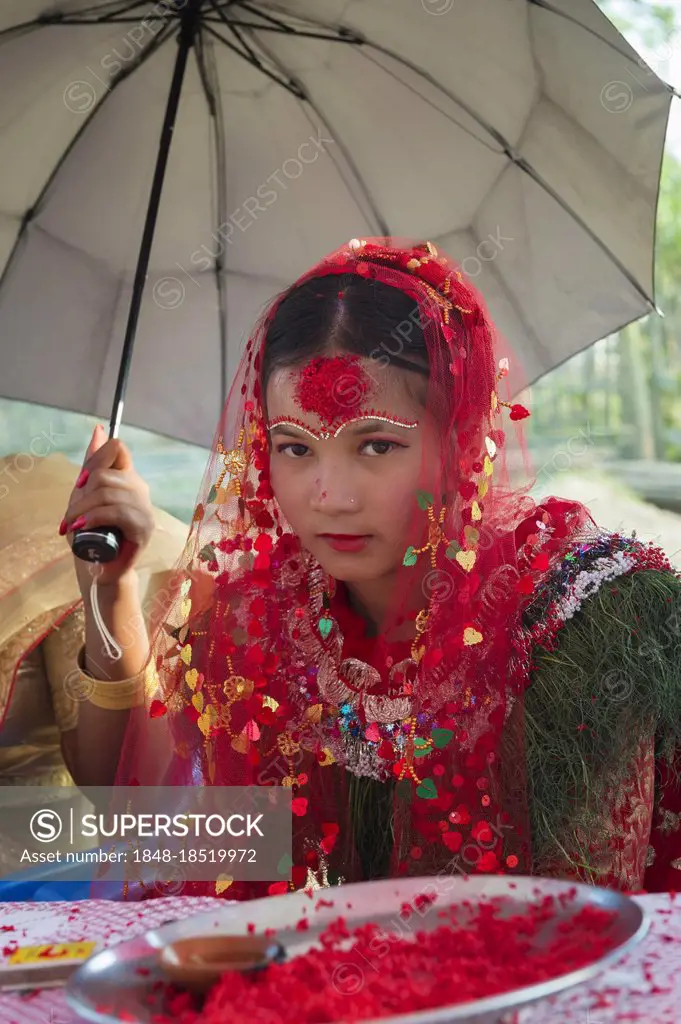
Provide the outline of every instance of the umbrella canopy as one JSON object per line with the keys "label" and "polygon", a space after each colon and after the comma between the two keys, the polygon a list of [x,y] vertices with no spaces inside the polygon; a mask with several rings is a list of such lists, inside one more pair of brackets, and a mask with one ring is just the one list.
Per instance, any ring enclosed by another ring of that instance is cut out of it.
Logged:
{"label": "umbrella canopy", "polygon": [[[0,192],[0,390],[5,396],[108,417],[118,372],[137,261],[172,82],[179,100],[149,258],[125,409],[126,422],[206,446],[250,327],[268,299],[324,254],[352,236],[381,234],[432,240],[454,256],[484,293],[495,318],[517,352],[525,379],[533,380],[589,344],[653,309],[653,259],[656,200],[671,91],[648,69],[591,0],[161,0],[70,0],[45,7],[45,0],[5,0],[0,11],[0,147],[5,157]],[[191,17],[191,49],[182,76],[177,75],[178,40]]]}

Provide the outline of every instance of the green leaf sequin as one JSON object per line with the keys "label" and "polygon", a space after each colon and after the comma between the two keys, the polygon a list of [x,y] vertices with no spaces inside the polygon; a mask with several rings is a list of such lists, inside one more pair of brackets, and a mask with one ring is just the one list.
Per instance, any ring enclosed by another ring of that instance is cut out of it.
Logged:
{"label": "green leaf sequin", "polygon": [[212,562],[216,561],[216,554],[214,546],[210,544],[204,546],[199,553],[199,558],[201,561]]}
{"label": "green leaf sequin", "polygon": [[404,556],[402,565],[407,566],[412,566],[416,564],[418,556],[414,547],[413,546],[409,546]]}
{"label": "green leaf sequin", "polygon": [[433,779],[429,778],[423,780],[421,784],[416,791],[417,795],[423,799],[436,799],[438,794],[437,793],[436,787]]}
{"label": "green leaf sequin", "polygon": [[436,748],[441,749],[448,745],[454,737],[454,734],[452,730],[439,728],[432,729],[431,737]]}
{"label": "green leaf sequin", "polygon": [[422,511],[426,511],[434,504],[434,498],[432,494],[423,490],[418,490],[416,496],[418,505]]}

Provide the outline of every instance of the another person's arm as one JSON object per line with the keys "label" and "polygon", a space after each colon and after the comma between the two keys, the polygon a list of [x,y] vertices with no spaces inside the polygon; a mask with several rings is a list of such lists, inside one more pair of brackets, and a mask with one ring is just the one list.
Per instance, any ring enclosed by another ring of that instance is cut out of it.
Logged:
{"label": "another person's arm", "polygon": [[83,694],[92,693],[81,703],[76,728],[65,737],[65,750],[74,779],[80,785],[108,785],[114,782],[131,707],[143,700],[143,676],[149,657],[149,642],[143,614],[138,576],[135,567],[140,554],[149,542],[154,528],[154,517],[147,486],[135,471],[129,450],[121,441],[107,440],[103,428],[98,427],[89,446],[79,487],[74,488],[64,520],[68,535],[85,524],[80,517],[86,517],[87,526],[118,526],[126,537],[120,559],[98,568],[98,604],[103,624],[122,650],[122,655],[116,659],[107,650],[94,614],[92,599],[93,567],[79,559],[75,560],[85,613],[85,643],[80,666],[84,672]]}
{"label": "another person's arm", "polygon": [[[133,572],[114,583],[99,587],[99,608],[106,627],[124,650],[120,660],[112,660],[104,651],[100,632],[94,618],[87,585],[82,588],[85,608],[85,646],[80,657],[84,675],[96,681],[97,692],[81,702],[77,726],[68,740],[74,779],[80,785],[110,785],[114,782],[129,716],[129,707],[134,706],[135,692],[143,696],[143,675],[149,656],[149,642],[143,618],[137,574]],[[128,704],[128,708],[103,707],[94,702],[108,696],[103,685],[110,682],[111,704]],[[85,677],[83,685],[83,694],[88,694],[88,681]],[[128,681],[124,686],[116,686],[123,681]]]}

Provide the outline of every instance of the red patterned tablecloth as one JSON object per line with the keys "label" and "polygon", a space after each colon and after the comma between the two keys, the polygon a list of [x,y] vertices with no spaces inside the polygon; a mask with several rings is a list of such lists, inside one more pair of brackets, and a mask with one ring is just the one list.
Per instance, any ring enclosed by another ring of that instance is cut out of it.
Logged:
{"label": "red patterned tablecloth", "polygon": [[[681,896],[662,895],[636,897],[652,916],[652,927],[644,942],[632,953],[600,977],[594,986],[581,988],[561,998],[534,1006],[521,1015],[519,1024],[676,1024],[681,1021]],[[225,902],[207,898],[168,897],[141,904],[127,904],[98,901],[54,903],[0,903],[0,932],[5,944],[15,940],[21,945],[96,939],[109,946],[168,921],[202,912]],[[62,990],[47,990],[26,998],[15,994],[0,995],[0,1024],[78,1024],[79,1020],[66,1006]]]}

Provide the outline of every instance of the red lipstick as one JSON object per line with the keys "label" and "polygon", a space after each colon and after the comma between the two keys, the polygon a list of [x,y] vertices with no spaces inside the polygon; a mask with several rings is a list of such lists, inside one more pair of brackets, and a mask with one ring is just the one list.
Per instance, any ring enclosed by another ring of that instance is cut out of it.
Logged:
{"label": "red lipstick", "polygon": [[333,549],[342,552],[357,552],[362,551],[372,537],[370,535],[332,534],[327,533],[319,535],[321,539],[325,540]]}

